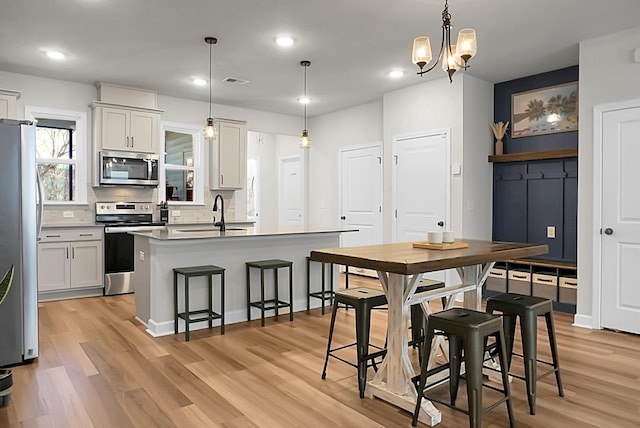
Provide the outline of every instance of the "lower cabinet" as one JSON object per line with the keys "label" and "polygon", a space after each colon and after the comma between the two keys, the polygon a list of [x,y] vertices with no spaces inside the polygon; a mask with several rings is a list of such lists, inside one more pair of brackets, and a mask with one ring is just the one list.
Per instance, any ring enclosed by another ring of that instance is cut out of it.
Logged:
{"label": "lower cabinet", "polygon": [[45,229],[38,247],[38,293],[103,286],[103,233],[101,228],[66,228],[64,229]]}
{"label": "lower cabinet", "polygon": [[576,274],[577,269],[575,264],[560,262],[550,262],[524,259],[526,260],[514,260],[502,262],[497,262],[489,274],[485,284],[486,296],[505,292],[546,298],[554,301],[554,309],[566,312],[575,313],[578,284]]}

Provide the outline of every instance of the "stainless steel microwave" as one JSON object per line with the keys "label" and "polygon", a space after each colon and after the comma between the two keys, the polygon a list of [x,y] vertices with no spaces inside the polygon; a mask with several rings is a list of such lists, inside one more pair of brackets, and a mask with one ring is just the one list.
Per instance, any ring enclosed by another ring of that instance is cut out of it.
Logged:
{"label": "stainless steel microwave", "polygon": [[100,154],[100,185],[118,185],[141,186],[158,186],[158,156],[153,154],[128,152],[102,151]]}

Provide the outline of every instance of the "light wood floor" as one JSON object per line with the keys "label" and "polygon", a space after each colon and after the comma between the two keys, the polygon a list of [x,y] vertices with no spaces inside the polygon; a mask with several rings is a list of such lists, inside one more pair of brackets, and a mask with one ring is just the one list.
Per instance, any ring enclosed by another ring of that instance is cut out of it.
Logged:
{"label": "light wood floor", "polygon": [[[133,295],[126,295],[40,303],[40,357],[32,364],[14,368],[15,387],[8,406],[0,409],[0,427],[377,427],[410,427],[411,415],[376,399],[359,399],[355,369],[336,360],[330,360],[326,381],[320,379],[330,318],[330,314],[321,315],[319,310],[296,313],[293,324],[284,316],[269,319],[265,328],[259,328],[259,321],[228,326],[226,334],[221,336],[218,329],[195,331],[187,344],[182,334],[152,339],[134,318]],[[616,332],[587,330],[571,327],[572,315],[557,313],[556,319],[565,397],[558,397],[552,375],[538,382],[537,416],[529,416],[523,381],[511,383],[518,427],[638,427],[640,423],[640,337]],[[354,312],[340,310],[334,343],[350,343],[354,337]],[[441,406],[443,427],[468,427],[466,416]],[[484,427],[508,427],[503,404],[484,417]],[[376,311],[372,328],[373,342],[384,343],[385,312]],[[547,343],[540,334],[539,355],[548,358]],[[356,277],[350,277],[351,285],[358,285]],[[362,280],[373,285],[374,280]],[[458,403],[464,403],[462,394]]]}

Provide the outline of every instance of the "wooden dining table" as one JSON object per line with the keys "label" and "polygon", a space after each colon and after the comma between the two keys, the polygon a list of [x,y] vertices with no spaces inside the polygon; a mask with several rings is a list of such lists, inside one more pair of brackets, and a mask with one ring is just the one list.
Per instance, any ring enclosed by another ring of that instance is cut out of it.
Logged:
{"label": "wooden dining table", "polygon": [[[415,375],[408,353],[407,320],[410,305],[419,304],[428,312],[428,301],[447,297],[447,307],[451,307],[457,295],[464,293],[464,307],[480,310],[483,284],[496,261],[518,259],[542,255],[548,252],[548,245],[463,239],[455,241],[466,243],[466,248],[448,249],[435,249],[415,248],[412,242],[394,243],[378,245],[312,250],[310,254],[310,260],[376,270],[388,302],[387,353],[374,378],[368,382],[365,394],[369,397],[376,397],[413,413],[415,406],[417,394],[411,380]],[[455,269],[462,283],[420,293],[416,291],[423,273]],[[441,422],[441,413],[427,400],[422,400],[419,420],[431,427]]]}

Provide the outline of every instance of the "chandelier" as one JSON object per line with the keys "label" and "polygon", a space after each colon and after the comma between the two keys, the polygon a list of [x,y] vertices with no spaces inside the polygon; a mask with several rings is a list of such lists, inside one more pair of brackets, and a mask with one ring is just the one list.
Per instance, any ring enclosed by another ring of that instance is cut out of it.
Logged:
{"label": "chandelier", "polygon": [[307,128],[307,105],[310,101],[307,95],[307,69],[311,64],[309,60],[300,61],[300,65],[304,67],[304,96],[298,100],[304,105],[304,128],[300,137],[300,148],[310,148],[311,144],[311,138],[309,135]]}
{"label": "chandelier", "polygon": [[445,5],[442,14],[442,29],[440,49],[438,55],[434,64],[426,70],[425,67],[432,59],[432,54],[430,40],[428,36],[421,36],[414,39],[413,43],[412,60],[421,70],[416,73],[421,76],[430,71],[440,62],[444,71],[447,72],[450,82],[454,73],[461,68],[465,70],[469,67],[468,63],[471,58],[476,55],[477,49],[476,33],[474,29],[467,28],[459,31],[456,45],[451,45],[451,16],[448,10],[448,0],[445,0]]}
{"label": "chandelier", "polygon": [[212,45],[217,44],[217,39],[213,37],[205,37],[205,41],[209,46],[209,113],[204,129],[204,135],[207,140],[212,140],[216,138],[216,129],[213,122],[212,111]]}

